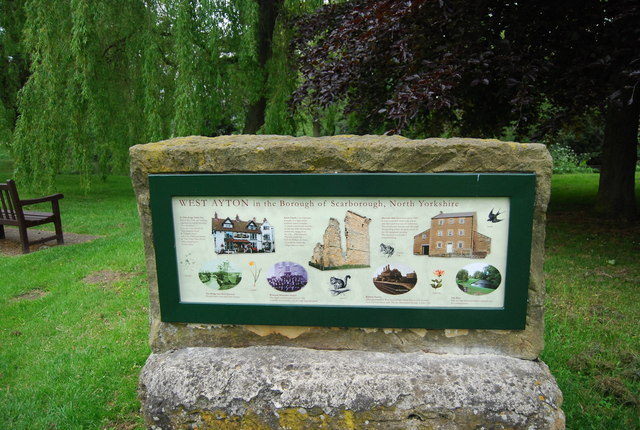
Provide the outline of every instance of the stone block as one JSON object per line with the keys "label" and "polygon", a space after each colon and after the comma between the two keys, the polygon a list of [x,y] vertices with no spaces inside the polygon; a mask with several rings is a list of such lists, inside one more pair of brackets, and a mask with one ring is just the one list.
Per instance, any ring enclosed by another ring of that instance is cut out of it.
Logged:
{"label": "stone block", "polygon": [[[551,159],[544,145],[473,139],[439,139],[411,140],[396,136],[338,136],[321,138],[276,136],[241,136],[211,137],[186,137],[131,147],[131,175],[137,197],[144,238],[150,293],[150,343],[155,353],[187,347],[237,347],[274,345],[332,350],[344,349],[383,352],[426,352],[456,354],[493,354],[536,360],[543,347],[543,311],[544,291],[543,262],[545,213],[550,193]],[[429,330],[419,327],[412,329],[384,329],[325,327],[282,327],[165,323],[160,320],[155,258],[152,236],[149,202],[148,175],[152,173],[248,173],[264,173],[392,172],[401,173],[474,172],[532,172],[537,175],[526,329],[510,331],[490,330]]]}
{"label": "stone block", "polygon": [[249,347],[245,348],[190,348],[152,354],[141,373],[140,390],[146,424],[153,429],[309,429],[313,428],[336,429],[564,429],[564,416],[561,408],[562,396],[544,363],[494,355],[467,355],[346,351],[325,351],[285,347]]}

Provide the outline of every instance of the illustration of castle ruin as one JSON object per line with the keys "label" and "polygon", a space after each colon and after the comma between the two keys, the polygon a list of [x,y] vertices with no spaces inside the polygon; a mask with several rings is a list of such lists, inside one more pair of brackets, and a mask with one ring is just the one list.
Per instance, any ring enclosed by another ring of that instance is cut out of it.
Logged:
{"label": "illustration of castle ruin", "polygon": [[491,238],[477,232],[477,212],[441,213],[431,218],[431,228],[424,231],[414,236],[413,255],[426,255],[434,257],[453,257],[476,258],[485,258],[491,251]]}
{"label": "illustration of castle ruin", "polygon": [[370,267],[369,234],[369,226],[371,219],[355,213],[348,210],[344,218],[345,232],[346,250],[343,250],[340,226],[339,220],[331,218],[323,236],[323,242],[316,244],[311,260],[309,261],[309,265],[321,270],[330,270],[346,268],[357,268]]}

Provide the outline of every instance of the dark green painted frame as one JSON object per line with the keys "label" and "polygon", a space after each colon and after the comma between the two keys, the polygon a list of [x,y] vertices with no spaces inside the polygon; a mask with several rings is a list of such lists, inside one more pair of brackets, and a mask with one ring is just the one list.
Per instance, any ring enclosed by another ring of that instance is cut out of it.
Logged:
{"label": "dark green painted frame", "polygon": [[[500,173],[380,174],[167,174],[149,175],[151,205],[161,316],[163,322],[233,324],[324,326],[432,328],[525,329],[530,265],[533,210],[535,195],[535,173]],[[508,197],[510,201],[510,219],[507,258],[507,269],[504,307],[500,309],[466,308],[446,308],[342,307],[332,306],[181,303],[180,297],[173,217],[171,202],[174,196],[187,197],[212,196],[237,197],[286,197],[290,196],[323,197]],[[225,193],[211,193],[223,189]]]}

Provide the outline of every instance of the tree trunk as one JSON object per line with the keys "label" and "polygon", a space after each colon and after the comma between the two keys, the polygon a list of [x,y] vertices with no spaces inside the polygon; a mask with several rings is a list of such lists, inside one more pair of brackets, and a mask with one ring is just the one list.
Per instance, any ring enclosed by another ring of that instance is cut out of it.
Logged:
{"label": "tree trunk", "polygon": [[637,94],[632,104],[627,103],[631,96],[630,92],[621,98],[622,104],[611,103],[607,110],[601,169],[596,209],[603,216],[614,219],[625,219],[629,221],[636,221],[638,216],[635,194],[635,171],[637,160],[638,138],[638,129],[640,113],[640,101]]}
{"label": "tree trunk", "polygon": [[272,40],[277,18],[283,5],[284,0],[257,0],[259,8],[258,19],[258,29],[257,54],[258,62],[262,75],[262,79],[259,86],[259,91],[258,98],[248,107],[244,130],[244,134],[255,134],[265,122],[265,113],[267,101],[265,92],[268,79],[267,62],[272,58]]}
{"label": "tree trunk", "polygon": [[243,132],[245,134],[256,134],[257,132],[264,123],[265,119],[266,101],[266,97],[261,95],[258,100],[250,105],[247,110]]}

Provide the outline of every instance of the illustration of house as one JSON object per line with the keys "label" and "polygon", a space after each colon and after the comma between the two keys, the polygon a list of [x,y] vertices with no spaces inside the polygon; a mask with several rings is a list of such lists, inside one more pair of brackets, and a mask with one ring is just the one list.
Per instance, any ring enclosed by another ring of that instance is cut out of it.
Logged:
{"label": "illustration of house", "polygon": [[275,239],[273,226],[264,218],[262,223],[257,222],[255,216],[252,220],[246,221],[240,220],[239,216],[236,215],[235,219],[228,218],[219,218],[216,212],[212,221],[212,232],[214,240],[214,248],[216,253],[225,253],[229,254],[238,253],[265,252],[275,252]]}
{"label": "illustration of house", "polygon": [[439,257],[485,258],[491,251],[491,238],[477,232],[477,212],[441,213],[431,218],[431,227],[424,231],[414,236],[413,255],[425,255]]}

